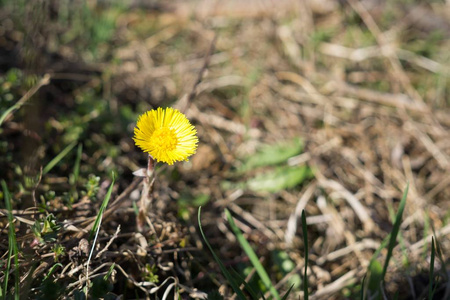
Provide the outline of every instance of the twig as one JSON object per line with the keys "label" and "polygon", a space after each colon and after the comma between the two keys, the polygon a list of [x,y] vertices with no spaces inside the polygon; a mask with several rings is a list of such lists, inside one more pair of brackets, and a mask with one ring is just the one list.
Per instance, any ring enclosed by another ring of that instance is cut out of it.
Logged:
{"label": "twig", "polygon": [[[350,48],[337,44],[327,43],[325,42],[320,44],[319,51],[322,53],[330,56],[343,58],[358,62],[374,57],[379,57],[383,52],[379,46],[372,46],[361,48]],[[410,51],[398,48],[395,52],[399,59],[405,60],[431,72],[436,73],[441,73],[445,76],[449,76],[450,74],[445,66],[440,63],[425,57],[416,54]],[[383,47],[391,47],[390,45],[386,45]]]}
{"label": "twig", "polygon": [[120,225],[118,225],[118,226],[115,233],[114,234],[102,250],[96,254],[95,259],[99,258],[104,252],[106,252],[114,240],[117,238],[120,231]]}
{"label": "twig", "polygon": [[235,213],[239,215],[248,222],[248,224],[252,225],[267,237],[270,239],[274,240],[276,238],[276,234],[269,229],[262,223],[250,213],[249,213],[233,202],[229,204],[229,209]]}
{"label": "twig", "polygon": [[197,88],[198,86],[201,82],[210,62],[212,54],[215,50],[215,46],[218,36],[219,35],[215,34],[213,39],[211,42],[210,47],[204,59],[204,62],[202,67],[199,72],[196,80],[189,94],[182,99],[184,103],[180,104],[181,106],[180,111],[184,113],[188,110],[191,104],[197,93]]}
{"label": "twig", "polygon": [[383,93],[368,89],[362,88],[342,82],[330,82],[328,85],[329,88],[335,89],[340,92],[350,94],[359,98],[359,99],[376,103],[382,105],[394,107],[401,109],[405,109],[413,111],[426,112],[427,110],[426,106],[421,103],[414,102],[411,98],[404,94]]}
{"label": "twig", "polygon": [[347,273],[339,278],[335,281],[325,286],[318,291],[313,295],[309,298],[312,300],[317,299],[324,299],[324,296],[327,295],[333,294],[341,290],[346,286],[350,285],[356,281],[355,274],[356,276],[356,270],[352,270]]}
{"label": "twig", "polygon": [[334,180],[327,179],[319,172],[317,172],[319,184],[325,188],[328,188],[337,191],[349,204],[355,212],[358,217],[362,223],[365,231],[370,233],[375,226],[375,225],[369,214],[366,209],[355,196],[342,185],[338,182]]}
{"label": "twig", "polygon": [[329,253],[323,256],[319,257],[316,261],[317,265],[322,265],[326,262],[332,261],[354,252],[356,250],[361,251],[367,249],[376,249],[379,247],[380,243],[374,240],[370,239],[365,239],[360,242],[352,244],[348,246]]}
{"label": "twig", "polygon": [[416,138],[421,142],[430,154],[434,157],[438,164],[442,169],[447,170],[450,166],[450,159],[448,155],[444,152],[439,149],[427,134],[421,131],[414,123],[415,122],[411,120],[411,121],[406,123],[405,126],[406,129],[409,129],[415,133]]}
{"label": "twig", "polygon": [[151,299],[149,298],[150,294],[147,289],[143,287],[143,284],[138,282],[131,276],[126,273],[122,267],[118,264],[117,265],[116,263],[115,268],[122,272],[123,275],[137,287],[144,292],[147,296],[146,300],[147,299]]}
{"label": "twig", "polygon": [[430,191],[425,194],[424,199],[428,200],[426,201],[431,201],[436,195],[449,186],[450,182],[450,172],[448,172],[443,176],[445,179],[437,183]]}
{"label": "twig", "polygon": [[296,233],[298,220],[299,220],[302,211],[305,207],[307,203],[312,197],[316,189],[316,184],[314,183],[309,185],[309,186],[299,199],[299,200],[296,206],[294,213],[291,214],[288,221],[287,228],[285,234],[285,240],[288,246],[292,245],[293,240]]}
{"label": "twig", "polygon": [[445,236],[450,235],[450,225],[448,225],[440,229],[434,234],[429,235],[418,242],[410,246],[409,249],[412,252],[419,250],[422,247],[426,244],[427,244],[431,243],[432,237],[438,238],[442,236]]}
{"label": "twig", "polygon": [[[97,277],[102,275],[106,275],[108,272],[99,273],[95,273],[97,272],[106,266],[110,266],[114,263],[111,262],[107,262],[109,263],[104,263],[92,271],[91,277],[95,275]],[[67,286],[67,289],[70,289],[78,285],[80,285],[87,281],[90,278],[86,277],[85,278],[81,278],[77,281],[72,283]],[[115,265],[115,267],[117,266],[119,265]],[[86,265],[85,263],[84,265]]]}

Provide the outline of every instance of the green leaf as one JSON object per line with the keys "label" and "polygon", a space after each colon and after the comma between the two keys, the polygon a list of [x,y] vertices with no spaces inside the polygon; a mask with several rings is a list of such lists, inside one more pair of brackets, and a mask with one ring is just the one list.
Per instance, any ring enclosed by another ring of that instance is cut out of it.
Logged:
{"label": "green leaf", "polygon": [[258,167],[276,165],[282,163],[286,161],[291,157],[300,154],[303,150],[304,146],[302,141],[297,138],[287,142],[281,143],[274,145],[267,145],[263,146],[261,150],[251,156],[245,161],[243,166],[240,171],[247,171]]}
{"label": "green leaf", "polygon": [[310,168],[305,166],[297,166],[295,167],[285,166],[259,175],[254,178],[248,180],[247,185],[248,188],[255,191],[260,191],[277,192],[285,189],[294,187],[302,183],[307,179],[312,177],[312,172]]}
{"label": "green leaf", "polygon": [[230,268],[232,275],[239,279],[239,282],[244,285],[245,289],[250,295],[252,299],[258,299],[258,295],[257,294],[254,290],[251,285],[246,282],[244,277],[235,270],[232,268]]}
{"label": "green leaf", "polygon": [[288,297],[294,286],[294,285],[293,283],[283,297],[282,300],[286,300]]}

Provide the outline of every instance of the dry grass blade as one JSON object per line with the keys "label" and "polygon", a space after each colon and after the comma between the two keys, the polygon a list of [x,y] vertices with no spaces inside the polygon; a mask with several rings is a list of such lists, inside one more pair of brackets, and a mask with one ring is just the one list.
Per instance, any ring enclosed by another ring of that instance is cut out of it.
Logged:
{"label": "dry grass blade", "polygon": [[403,69],[398,57],[396,57],[395,52],[391,47],[388,47],[388,42],[385,36],[381,31],[376,23],[370,14],[364,6],[363,2],[358,2],[354,0],[347,0],[355,11],[359,14],[366,25],[375,37],[377,41],[380,46],[382,54],[388,59],[392,67],[395,76],[401,83],[403,87],[412,98],[419,103],[423,103],[423,99],[414,88],[411,83],[409,78]]}
{"label": "dry grass blade", "polygon": [[290,215],[287,226],[285,234],[285,240],[288,245],[292,245],[293,240],[296,233],[298,220],[301,218],[301,214],[305,207],[307,203],[311,198],[316,188],[316,184],[311,184],[300,198],[295,208],[295,209],[294,213]]}
{"label": "dry grass blade", "polygon": [[341,184],[336,181],[332,180],[327,180],[319,177],[319,184],[325,188],[331,189],[339,193],[339,195],[345,199],[353,209],[358,217],[362,223],[365,231],[368,232],[372,231],[375,226],[372,219],[366,209],[355,196],[346,189]]}
{"label": "dry grass blade", "polygon": [[324,287],[315,293],[310,297],[311,300],[320,299],[328,295],[332,295],[341,290],[346,286],[350,285],[356,282],[355,277],[358,271],[354,270],[347,273],[340,277],[335,281]]}

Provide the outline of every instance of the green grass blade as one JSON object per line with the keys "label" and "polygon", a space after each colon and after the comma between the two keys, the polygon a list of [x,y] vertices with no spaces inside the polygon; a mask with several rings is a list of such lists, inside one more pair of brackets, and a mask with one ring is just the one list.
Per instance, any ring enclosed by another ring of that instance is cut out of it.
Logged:
{"label": "green grass blade", "polygon": [[48,273],[44,278],[43,281],[47,280],[56,269],[58,267],[62,267],[63,269],[63,265],[61,263],[57,263],[51,267]]}
{"label": "green grass blade", "polygon": [[73,181],[74,179],[73,185],[75,186],[78,180],[80,167],[82,153],[83,145],[80,143],[78,146],[76,159],[75,162],[73,174]]}
{"label": "green grass blade", "polygon": [[294,286],[294,284],[292,284],[288,290],[284,295],[281,300],[286,300],[288,297]]}
{"label": "green grass blade", "polygon": [[17,108],[17,105],[16,104],[12,106],[5,111],[0,118],[0,126],[1,126],[3,122],[9,114]]}
{"label": "green grass blade", "polygon": [[394,296],[394,300],[398,300],[399,298],[399,291],[396,291],[395,295]]}
{"label": "green grass blade", "polygon": [[[423,232],[423,240],[425,241],[431,226],[430,223],[429,211],[427,210],[426,209],[423,220],[424,221]],[[426,260],[426,256],[428,252],[428,243],[425,242],[424,245],[422,255],[421,257],[424,262]]]}
{"label": "green grass blade", "polygon": [[[2,187],[5,200],[5,205],[8,211],[8,215],[9,229],[8,236],[10,240],[11,233],[11,229],[13,225],[12,219],[11,206],[9,196],[9,192],[7,188],[6,184],[4,180],[2,180]],[[11,263],[12,249],[11,250],[12,243],[9,243],[9,246],[7,259],[5,272],[4,281],[4,288],[5,294],[3,295],[3,299],[6,299],[9,276]]]}
{"label": "green grass blade", "polygon": [[64,149],[54,158],[45,166],[43,170],[43,174],[46,174],[56,165],[73,149],[77,142],[75,141],[70,144]]}
{"label": "green grass blade", "polygon": [[113,175],[112,181],[108,190],[107,194],[106,194],[96,218],[94,225],[92,229],[89,237],[89,241],[91,241],[99,226],[102,218],[102,216],[108,204],[111,197],[111,196],[115,181],[114,172]]}
{"label": "green grass blade", "polygon": [[430,269],[429,282],[429,300],[432,300],[434,296],[434,292],[435,290],[433,289],[434,279],[434,271],[435,253],[435,242],[434,237],[432,237],[431,254]]}
{"label": "green grass blade", "polygon": [[[434,239],[435,253],[435,260],[438,259],[441,265],[444,266],[446,265],[446,257],[444,257],[442,249],[438,240]],[[433,292],[433,296],[436,291],[440,285],[434,284]],[[448,295],[448,292],[449,288],[446,288],[445,294]],[[448,283],[449,278],[448,276],[444,278],[447,280]],[[434,281],[436,281],[435,279]]]}
{"label": "green grass blade", "polygon": [[9,276],[11,265],[11,260],[12,254],[14,255],[15,273],[15,292],[14,298],[18,300],[20,295],[19,278],[18,248],[16,240],[14,222],[12,213],[11,198],[5,181],[3,179],[1,183],[2,187],[5,201],[5,205],[7,209],[8,213],[8,219],[9,225],[8,238],[9,244],[8,251],[7,264],[5,272],[4,283],[4,290],[3,299],[6,299],[8,288],[8,284]]}
{"label": "green grass blade", "polygon": [[305,253],[305,266],[303,283],[304,299],[308,300],[309,296],[308,287],[307,273],[308,261],[308,247],[307,230],[306,215],[304,210],[302,210],[302,228],[304,241]]}
{"label": "green grass blade", "polygon": [[240,280],[238,281],[243,284],[245,288],[245,292],[246,290],[250,295],[252,299],[257,299],[259,298],[257,294],[254,290],[245,280],[237,271],[232,268],[230,268],[232,275],[233,275]]}
{"label": "green grass blade", "polygon": [[390,259],[391,259],[393,250],[395,246],[398,233],[399,233],[400,227],[402,220],[402,215],[406,204],[406,200],[409,188],[409,183],[408,183],[404,192],[401,200],[399,206],[392,231],[390,235],[390,238],[388,246],[388,251],[387,255],[383,269],[382,276],[382,277],[383,282],[386,274]]}
{"label": "green grass blade", "polygon": [[379,290],[381,279],[382,268],[380,263],[377,259],[381,252],[387,245],[390,238],[390,233],[381,243],[372,256],[368,266],[366,275],[365,276],[365,280],[362,285],[362,296],[361,300],[363,300],[364,295],[368,296],[368,289],[371,293],[375,293]]}
{"label": "green grass blade", "polygon": [[227,279],[232,288],[236,294],[238,298],[238,299],[245,300],[246,298],[242,291],[240,289],[238,285],[235,281],[235,280],[227,270],[221,261],[217,256],[214,251],[212,247],[207,240],[202,228],[201,223],[201,205],[198,210],[198,221],[200,233],[202,237],[213,256],[215,260],[218,264],[223,274]]}
{"label": "green grass blade", "polygon": [[241,246],[247,255],[263,283],[269,290],[275,299],[281,300],[280,296],[275,288],[272,284],[268,275],[259,260],[256,254],[248,242],[245,238],[240,230],[236,225],[229,211],[225,208],[225,213],[230,226],[234,233]]}
{"label": "green grass blade", "polygon": [[360,296],[360,300],[364,300],[365,294],[365,289],[364,289],[366,277],[367,275],[368,274],[364,275],[362,280],[361,287]]}
{"label": "green grass blade", "polygon": [[388,242],[390,239],[391,234],[389,234],[381,243],[379,247],[376,250],[372,256],[372,257],[369,263],[369,267],[374,261],[376,261],[382,250],[387,246]]}
{"label": "green grass blade", "polygon": [[110,278],[112,273],[113,272],[115,267],[115,263],[114,263],[110,266],[110,270],[109,268],[108,272],[103,278],[105,281],[109,279],[107,278]]}
{"label": "green grass blade", "polygon": [[83,289],[85,293],[86,297],[86,299],[88,298],[89,282],[89,266],[95,247],[98,236],[103,215],[104,212],[108,204],[111,197],[112,192],[114,185],[115,179],[114,174],[113,172],[112,178],[113,176],[112,181],[98,213],[89,237],[89,241],[91,241],[93,237],[94,239],[92,245],[91,250],[88,257],[87,264],[86,278],[87,278],[85,287]]}

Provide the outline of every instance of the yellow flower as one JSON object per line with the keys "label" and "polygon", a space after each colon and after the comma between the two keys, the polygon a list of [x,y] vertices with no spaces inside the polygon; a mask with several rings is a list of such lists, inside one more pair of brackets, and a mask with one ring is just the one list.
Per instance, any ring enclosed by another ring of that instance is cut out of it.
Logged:
{"label": "yellow flower", "polygon": [[159,108],[155,110],[148,111],[139,117],[134,132],[134,138],[135,144],[158,161],[164,162],[170,165],[177,161],[187,161],[188,157],[196,152],[198,140],[195,128],[183,114],[177,110],[172,108],[165,109]]}

